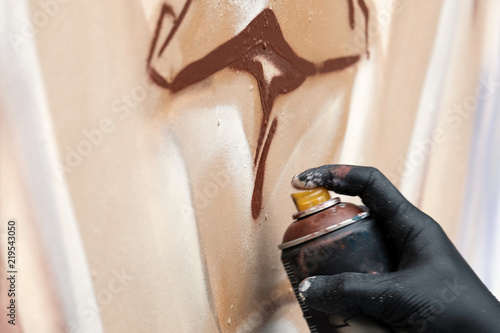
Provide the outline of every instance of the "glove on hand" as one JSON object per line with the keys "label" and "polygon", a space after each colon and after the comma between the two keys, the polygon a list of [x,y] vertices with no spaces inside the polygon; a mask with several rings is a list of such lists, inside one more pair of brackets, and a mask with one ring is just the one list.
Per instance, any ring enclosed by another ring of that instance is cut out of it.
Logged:
{"label": "glove on hand", "polygon": [[376,318],[388,324],[396,332],[476,333],[485,332],[500,332],[500,304],[478,277],[460,254],[441,228],[434,220],[407,201],[397,189],[376,168],[344,165],[328,165],[307,170],[294,177],[292,183],[296,188],[305,189],[321,187],[346,195],[359,196],[378,222],[387,238],[387,244],[396,262],[396,272],[376,274],[354,273],[343,273],[330,276],[316,276],[308,278],[301,283],[299,289],[309,307],[328,313],[337,313],[348,315],[363,313]]}

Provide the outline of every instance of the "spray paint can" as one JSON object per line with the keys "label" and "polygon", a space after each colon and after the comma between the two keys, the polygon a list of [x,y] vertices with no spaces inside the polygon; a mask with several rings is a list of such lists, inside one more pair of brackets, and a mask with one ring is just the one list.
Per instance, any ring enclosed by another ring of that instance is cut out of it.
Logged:
{"label": "spray paint can", "polygon": [[351,333],[364,332],[393,332],[390,328],[370,317],[365,315],[358,315],[347,318],[339,314],[324,313],[308,307],[299,296],[298,288],[301,281],[308,277],[316,275],[330,275],[346,272],[356,272],[373,274],[393,271],[393,264],[383,236],[374,218],[370,216],[369,212],[352,203],[341,202],[339,198],[331,199],[328,191],[322,188],[293,194],[291,195],[299,211],[293,215],[294,221],[285,232],[282,244],[278,245],[282,252],[282,261],[311,332],[316,333],[346,332]]}

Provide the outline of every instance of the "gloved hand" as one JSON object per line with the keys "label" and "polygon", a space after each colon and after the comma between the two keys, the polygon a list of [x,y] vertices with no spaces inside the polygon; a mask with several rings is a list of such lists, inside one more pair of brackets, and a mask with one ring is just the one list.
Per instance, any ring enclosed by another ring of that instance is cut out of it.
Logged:
{"label": "gloved hand", "polygon": [[323,187],[341,194],[359,196],[380,225],[387,238],[387,243],[396,261],[396,271],[391,273],[374,274],[356,273],[344,273],[328,276],[316,276],[308,278],[302,282],[299,288],[303,298],[310,307],[324,312],[351,315],[363,313],[376,318],[388,324],[396,332],[476,333],[485,332],[500,332],[500,304],[478,277],[460,254],[441,228],[434,220],[407,201],[382,173],[375,168],[343,165],[328,165],[317,168],[309,169],[295,176],[291,183],[298,189],[309,189],[317,187]]}

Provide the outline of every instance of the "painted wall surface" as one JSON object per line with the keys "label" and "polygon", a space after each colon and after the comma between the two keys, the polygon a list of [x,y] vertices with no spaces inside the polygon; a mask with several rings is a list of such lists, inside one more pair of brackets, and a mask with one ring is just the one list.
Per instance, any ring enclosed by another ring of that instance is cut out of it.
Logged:
{"label": "painted wall surface", "polygon": [[[466,186],[472,182],[469,160],[476,145],[473,126],[480,105],[499,93],[485,65],[497,42],[496,1],[452,1],[344,0],[327,1],[153,0],[131,1],[32,0],[20,1],[4,28],[6,53],[0,64],[7,75],[2,79],[1,106],[2,151],[1,168],[1,223],[14,216],[20,223],[23,274],[18,331],[0,321],[0,328],[19,332],[308,332],[280,260],[278,245],[295,209],[290,198],[292,176],[307,168],[330,163],[373,165],[385,173],[411,201],[437,220],[455,242],[458,237]],[[463,241],[465,251],[483,238],[484,233]]]}

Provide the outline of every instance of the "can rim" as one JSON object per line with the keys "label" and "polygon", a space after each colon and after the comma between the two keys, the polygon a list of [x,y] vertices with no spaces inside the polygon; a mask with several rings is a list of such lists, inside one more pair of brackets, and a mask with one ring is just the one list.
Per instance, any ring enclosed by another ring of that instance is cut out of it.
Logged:
{"label": "can rim", "polygon": [[296,213],[292,216],[294,220],[295,221],[323,210],[340,203],[340,197],[336,197],[310,208]]}
{"label": "can rim", "polygon": [[361,212],[353,217],[323,229],[304,236],[298,238],[288,242],[278,245],[278,248],[281,250],[303,243],[310,240],[332,232],[345,227],[349,225],[359,221],[369,216],[369,212]]}

